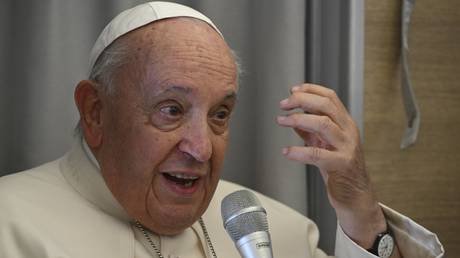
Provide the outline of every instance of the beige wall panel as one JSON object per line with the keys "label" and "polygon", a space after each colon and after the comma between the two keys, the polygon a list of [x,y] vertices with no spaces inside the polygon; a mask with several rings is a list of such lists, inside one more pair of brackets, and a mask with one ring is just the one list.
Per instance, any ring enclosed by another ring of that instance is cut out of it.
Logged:
{"label": "beige wall panel", "polygon": [[399,145],[406,121],[400,91],[399,59],[400,51],[400,23],[401,1],[366,0],[365,95],[365,119],[364,134],[367,165],[377,189],[377,193],[381,201],[404,213],[438,234],[445,247],[449,258],[460,257],[460,0],[417,0],[413,15],[409,38],[410,50],[410,62],[414,89],[422,114],[422,121],[418,142],[407,150],[400,150]]}

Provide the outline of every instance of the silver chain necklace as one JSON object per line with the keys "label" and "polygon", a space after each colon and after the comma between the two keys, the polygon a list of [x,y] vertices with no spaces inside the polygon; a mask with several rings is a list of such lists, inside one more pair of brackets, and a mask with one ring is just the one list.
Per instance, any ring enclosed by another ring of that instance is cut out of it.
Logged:
{"label": "silver chain necklace", "polygon": [[[139,221],[135,221],[136,226],[142,233],[151,246],[158,256],[160,258],[164,258],[164,257],[161,253],[159,248],[155,245],[147,231],[144,227]],[[199,222],[200,225],[206,240],[208,246],[211,251],[213,258],[217,258],[214,248],[211,241],[208,233],[206,227],[202,218],[201,219],[200,217]]]}

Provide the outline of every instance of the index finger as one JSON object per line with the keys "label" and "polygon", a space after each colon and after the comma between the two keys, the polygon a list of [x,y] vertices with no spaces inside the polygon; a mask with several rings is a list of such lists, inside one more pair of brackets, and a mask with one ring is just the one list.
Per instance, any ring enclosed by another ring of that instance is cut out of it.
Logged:
{"label": "index finger", "polygon": [[324,97],[329,98],[332,102],[333,103],[339,108],[346,111],[346,107],[344,106],[342,102],[337,95],[335,91],[329,88],[319,85],[315,84],[305,83],[306,84],[297,85],[292,87],[291,89],[291,93],[296,92],[296,91],[314,94]]}

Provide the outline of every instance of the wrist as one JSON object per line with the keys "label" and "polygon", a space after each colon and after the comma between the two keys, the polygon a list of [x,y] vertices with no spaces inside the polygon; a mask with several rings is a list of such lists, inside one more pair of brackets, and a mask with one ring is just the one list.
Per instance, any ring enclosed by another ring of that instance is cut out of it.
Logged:
{"label": "wrist", "polygon": [[376,238],[379,234],[387,231],[387,223],[385,217],[381,208],[376,202],[375,205],[368,206],[362,210],[356,209],[352,211],[344,212],[337,212],[339,223],[345,233],[357,244],[366,250],[372,247]]}

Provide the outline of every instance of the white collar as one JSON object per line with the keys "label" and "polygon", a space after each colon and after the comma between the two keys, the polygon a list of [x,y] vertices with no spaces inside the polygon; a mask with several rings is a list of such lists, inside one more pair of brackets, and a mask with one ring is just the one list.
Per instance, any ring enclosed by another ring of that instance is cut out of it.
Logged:
{"label": "white collar", "polygon": [[61,172],[69,184],[81,195],[91,203],[105,212],[124,221],[131,221],[131,220],[125,211],[112,194],[105,182],[100,172],[99,164],[90,150],[86,143],[81,136],[76,137],[72,148],[60,164]]}
{"label": "white collar", "polygon": [[86,141],[83,137],[80,138],[82,138],[81,142],[82,140],[83,149],[85,153],[90,160],[97,168],[100,173],[100,168],[99,164],[94,155],[90,149]]}

